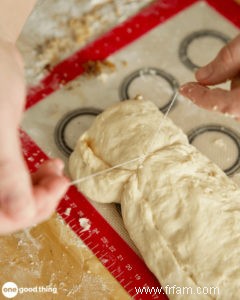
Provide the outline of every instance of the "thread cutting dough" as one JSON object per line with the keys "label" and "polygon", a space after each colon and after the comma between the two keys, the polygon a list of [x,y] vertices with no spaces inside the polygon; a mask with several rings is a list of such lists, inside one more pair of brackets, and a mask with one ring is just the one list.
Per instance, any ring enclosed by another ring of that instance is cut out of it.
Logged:
{"label": "thread cutting dough", "polygon": [[[170,119],[166,118],[161,126],[160,131],[156,133],[164,116],[152,102],[139,100],[128,100],[112,106],[96,118],[90,129],[85,132],[79,139],[75,149],[70,158],[69,165],[71,176],[75,180],[114,166],[142,155],[146,155],[144,161],[137,161],[93,178],[78,184],[78,189],[93,201],[109,203],[113,202],[121,203],[123,220],[130,236],[139,250],[149,268],[155,275],[163,287],[168,286],[191,287],[195,293],[198,287],[215,287],[219,288],[219,293],[208,295],[201,294],[199,300],[214,299],[220,300],[231,299],[238,299],[239,290],[240,266],[240,192],[236,184],[224,174],[222,170],[189,144],[186,136]],[[174,300],[183,299],[183,295],[176,294],[168,294],[169,298]],[[197,295],[185,295],[184,299],[195,300]]]}

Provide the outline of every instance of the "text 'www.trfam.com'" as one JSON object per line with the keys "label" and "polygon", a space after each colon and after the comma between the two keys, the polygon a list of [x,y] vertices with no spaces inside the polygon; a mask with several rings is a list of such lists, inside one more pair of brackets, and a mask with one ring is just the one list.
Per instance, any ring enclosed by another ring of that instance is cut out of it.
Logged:
{"label": "text 'www.trfam.com'", "polygon": [[182,287],[175,285],[173,286],[167,285],[164,287],[150,287],[146,286],[140,287],[135,287],[136,296],[137,295],[147,295],[145,294],[154,295],[182,295],[219,295],[221,290],[217,287],[189,287]]}

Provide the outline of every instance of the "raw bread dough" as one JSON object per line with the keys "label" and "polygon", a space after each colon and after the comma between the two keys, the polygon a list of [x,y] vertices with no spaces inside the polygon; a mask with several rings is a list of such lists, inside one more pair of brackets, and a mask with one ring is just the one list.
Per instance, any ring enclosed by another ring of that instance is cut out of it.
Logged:
{"label": "raw bread dough", "polygon": [[[235,184],[214,164],[189,144],[184,133],[173,124],[169,119],[163,120],[163,115],[153,103],[136,100],[131,100],[117,104],[110,108],[97,118],[92,126],[80,139],[70,161],[70,169],[74,179],[81,175],[81,177],[125,161],[143,154],[148,154],[145,160],[116,170],[100,177],[96,177],[92,180],[78,186],[92,200],[103,202],[121,202],[124,223],[131,237],[144,258],[145,262],[163,286],[192,287],[194,293],[198,287],[217,287],[220,291],[219,295],[189,295],[170,294],[169,299],[219,299],[238,299],[240,274],[240,192]],[[152,141],[161,122],[160,131],[153,146]],[[122,172],[119,179],[116,172]],[[87,155],[91,150],[91,157]],[[100,191],[103,185],[104,191]]]}
{"label": "raw bread dough", "polygon": [[[187,139],[180,129],[173,125],[171,119],[165,119],[160,132],[158,129],[162,121],[163,116],[152,102],[137,100],[132,100],[117,104],[104,112],[97,117],[88,131],[83,134],[78,141],[74,151],[70,157],[69,168],[72,178],[78,179],[114,166],[136,158],[141,155],[151,153],[168,145],[183,142],[187,142]],[[78,188],[87,196],[97,202],[119,202],[120,200],[123,185],[139,166],[142,161],[136,161],[104,174],[78,184]]]}
{"label": "raw bread dough", "polygon": [[195,293],[198,287],[218,287],[221,293],[218,297],[202,295],[198,297],[183,295],[169,295],[171,299],[238,299],[240,274],[240,194],[234,183],[223,174],[216,165],[212,163],[193,147],[186,144],[180,144],[157,152],[146,159],[141,169],[131,177],[129,181],[124,187],[124,192],[122,196],[122,212],[125,225],[130,235],[149,267],[159,280],[163,286],[169,285],[183,287],[192,287]]}

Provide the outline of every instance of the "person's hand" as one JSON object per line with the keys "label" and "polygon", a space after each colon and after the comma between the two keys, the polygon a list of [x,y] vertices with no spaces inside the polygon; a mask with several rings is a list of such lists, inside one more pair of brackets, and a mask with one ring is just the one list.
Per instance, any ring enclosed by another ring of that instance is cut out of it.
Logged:
{"label": "person's hand", "polygon": [[66,191],[68,186],[68,181],[62,174],[64,165],[59,159],[51,160],[42,165],[36,173],[31,176],[28,171],[23,158],[19,138],[19,134],[18,130],[24,108],[25,92],[24,74],[23,65],[20,54],[12,43],[0,39],[0,139],[0,234],[4,234],[19,230],[43,221],[47,219],[54,211],[60,199]]}
{"label": "person's hand", "polygon": [[[227,113],[233,115],[238,120],[240,120],[240,35],[239,35],[221,50],[215,59],[206,66],[199,69],[196,73],[196,78],[198,82],[187,83],[180,88],[180,93],[188,98],[201,107],[211,110],[216,110],[223,113]],[[231,79],[231,90],[229,91],[218,88],[210,89],[207,86],[219,84],[227,81]]]}

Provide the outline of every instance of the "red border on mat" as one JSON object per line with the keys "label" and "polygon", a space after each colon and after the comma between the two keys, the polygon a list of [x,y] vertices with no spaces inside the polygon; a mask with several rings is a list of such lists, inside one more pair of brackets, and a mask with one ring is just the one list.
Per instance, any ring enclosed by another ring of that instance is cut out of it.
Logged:
{"label": "red border on mat", "polygon": [[[83,73],[83,64],[90,60],[103,60],[117,51],[131,43],[158,25],[164,22],[188,6],[196,2],[198,0],[180,0],[182,1],[171,0],[167,1],[163,0],[159,0],[143,10],[138,14],[129,19],[125,22],[116,27],[88,45],[54,67],[49,75],[41,81],[41,82],[38,86],[30,88],[27,98],[26,109],[30,108],[32,106],[53,92],[59,89],[63,85],[74,79]],[[172,1],[175,5],[174,6],[170,5]]]}
{"label": "red border on mat", "polygon": [[[155,277],[146,266],[144,262],[129,246],[109,224],[84,196],[73,186],[69,188],[67,193],[58,206],[57,211],[72,229],[84,242],[100,260],[103,265],[111,272],[118,271],[117,275],[117,279],[124,288],[130,282],[134,283],[136,280],[136,273],[131,272],[127,267],[130,263],[132,269],[137,271],[142,276],[138,276],[137,287],[144,287],[146,284],[150,287],[160,287],[159,283]],[[29,169],[32,173],[36,171],[40,163],[48,159],[47,155],[38,147],[24,131],[20,130],[20,137],[23,147],[23,154]],[[88,218],[91,222],[91,230],[82,231],[79,221],[80,217]],[[154,299],[167,300],[166,295],[162,294],[157,298],[147,294],[143,299]],[[65,214],[66,208],[71,208],[71,213],[69,216]],[[107,237],[111,237],[111,241],[103,243],[103,236],[105,241]],[[135,289],[132,289],[132,292],[128,291],[131,296],[135,295]],[[135,299],[141,299],[141,295],[137,295]],[[101,260],[101,256],[107,258],[107,260]],[[115,249],[113,252],[108,249]]]}
{"label": "red border on mat", "polygon": [[[50,74],[42,80],[39,85],[30,89],[27,98],[26,109],[31,107],[58,89],[63,85],[72,80],[84,72],[82,65],[89,60],[102,60],[139,38],[158,25],[166,21],[182,10],[199,1],[195,0],[159,0],[122,24],[116,27],[95,41],[91,43],[54,67]],[[160,286],[153,275],[147,268],[144,263],[126,243],[89,202],[77,191],[75,187],[71,187],[66,195],[61,201],[57,210],[71,227],[84,241],[110,272],[114,272],[113,268],[117,266],[120,275],[115,277],[131,296],[134,296],[135,292],[134,288],[130,289],[128,285],[131,280],[135,286],[135,273],[127,272],[125,262],[115,260],[118,254],[120,257],[122,253],[126,253],[134,269],[145,277],[137,283],[139,287],[147,284],[149,286]],[[33,172],[41,162],[49,158],[43,152],[28,136],[25,132],[21,131],[21,139],[23,146],[23,152],[29,168]],[[227,1],[223,0],[206,0],[206,2],[237,26],[240,27],[240,7],[232,0]],[[107,263],[100,259],[104,251],[108,250],[103,247],[100,236],[111,236],[111,244],[116,246],[117,252],[113,254],[108,253],[110,259]],[[88,217],[91,221],[91,231],[79,232],[79,211],[83,212],[83,216]],[[166,295],[137,295],[134,299],[167,299]],[[73,207],[71,219],[63,213],[68,206]],[[93,234],[93,230],[98,228],[102,235]],[[101,249],[96,248],[97,244],[101,245]],[[35,156],[33,161],[30,157]],[[176,4],[171,7],[171,3]],[[128,281],[127,285],[124,280]]]}
{"label": "red border on mat", "polygon": [[236,1],[231,0],[225,1],[227,0],[204,0],[222,15],[225,17],[235,25],[240,28],[240,5],[235,2]]}

